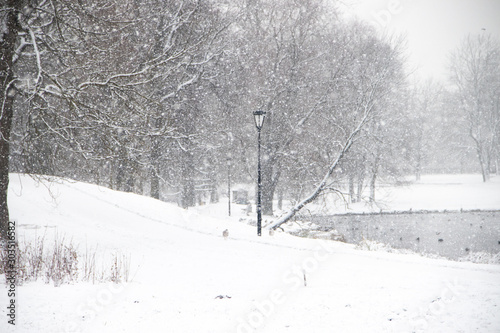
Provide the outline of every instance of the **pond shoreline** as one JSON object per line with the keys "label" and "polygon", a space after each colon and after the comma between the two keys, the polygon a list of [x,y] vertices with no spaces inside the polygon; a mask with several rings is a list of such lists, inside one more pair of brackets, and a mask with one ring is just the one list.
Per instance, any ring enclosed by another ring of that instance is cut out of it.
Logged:
{"label": "pond shoreline", "polygon": [[311,216],[307,219],[316,225],[318,230],[327,232],[335,230],[344,238],[347,243],[357,244],[365,239],[388,245],[396,249],[404,249],[423,254],[432,254],[455,260],[465,257],[473,253],[485,252],[494,255],[500,253],[500,210],[424,211],[420,211],[353,213],[317,216]]}
{"label": "pond shoreline", "polygon": [[472,209],[450,210],[426,210],[422,209],[418,210],[413,210],[393,210],[387,211],[383,210],[378,212],[351,212],[337,213],[321,215],[310,215],[309,217],[303,216],[299,216],[298,219],[304,218],[306,219],[314,216],[315,218],[320,217],[342,216],[351,215],[355,216],[360,215],[387,215],[410,214],[435,214],[458,213],[500,213],[500,209]]}

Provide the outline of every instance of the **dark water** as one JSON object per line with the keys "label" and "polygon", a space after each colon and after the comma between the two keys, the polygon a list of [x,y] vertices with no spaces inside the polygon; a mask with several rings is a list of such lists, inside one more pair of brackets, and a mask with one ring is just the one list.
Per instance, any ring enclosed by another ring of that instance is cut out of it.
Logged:
{"label": "dark water", "polygon": [[473,212],[418,213],[379,214],[351,215],[316,216],[311,220],[320,226],[322,230],[336,229],[345,239],[349,243],[358,243],[364,238],[387,244],[394,248],[408,249],[421,253],[429,253],[453,259],[463,257],[473,252],[484,252],[495,254],[500,253],[500,211],[475,211]]}

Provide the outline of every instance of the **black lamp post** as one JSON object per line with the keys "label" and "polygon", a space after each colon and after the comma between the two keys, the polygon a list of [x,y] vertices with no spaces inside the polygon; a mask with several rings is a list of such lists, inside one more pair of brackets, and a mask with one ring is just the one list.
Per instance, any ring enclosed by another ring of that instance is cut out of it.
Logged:
{"label": "black lamp post", "polygon": [[266,112],[259,110],[253,112],[256,127],[258,131],[258,183],[257,206],[257,235],[261,237],[261,226],[262,222],[261,209],[261,186],[262,188],[261,179],[261,161],[260,157],[261,145],[261,131],[265,118]]}
{"label": "black lamp post", "polygon": [[232,153],[228,152],[227,157],[228,176],[228,216],[231,216],[231,154]]}

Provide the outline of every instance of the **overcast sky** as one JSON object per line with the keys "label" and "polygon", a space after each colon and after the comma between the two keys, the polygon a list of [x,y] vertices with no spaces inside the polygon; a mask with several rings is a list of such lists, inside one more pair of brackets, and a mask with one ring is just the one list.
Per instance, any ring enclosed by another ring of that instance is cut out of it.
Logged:
{"label": "overcast sky", "polygon": [[354,14],[363,19],[367,20],[380,29],[391,33],[406,34],[408,45],[409,59],[416,70],[418,77],[422,79],[433,78],[444,83],[447,78],[447,69],[449,53],[457,47],[463,38],[469,34],[488,33],[500,41],[500,0],[342,0],[346,5],[341,7],[349,16]]}

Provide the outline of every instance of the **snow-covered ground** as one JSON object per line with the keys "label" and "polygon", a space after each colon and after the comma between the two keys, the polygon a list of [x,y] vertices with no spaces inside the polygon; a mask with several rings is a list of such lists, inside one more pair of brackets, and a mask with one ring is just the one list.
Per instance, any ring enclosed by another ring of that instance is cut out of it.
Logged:
{"label": "snow-covered ground", "polygon": [[[71,182],[37,182],[28,177],[12,174],[10,182],[9,202],[12,220],[16,221],[18,239],[30,240],[42,235],[49,241],[56,233],[71,241],[83,252],[88,248],[95,248],[103,259],[113,253],[121,253],[130,257],[130,281],[120,284],[79,282],[58,287],[39,281],[16,287],[16,327],[7,323],[8,289],[0,291],[0,332],[307,332],[500,332],[500,266],[431,259],[416,255],[357,250],[354,245],[322,240],[300,238],[277,232],[271,237],[266,231],[259,239],[254,228],[238,221],[245,216],[242,206],[233,205],[233,216],[226,217],[227,202],[184,210],[174,205],[133,194],[118,192],[88,184]],[[385,199],[396,209],[408,208],[421,209],[500,208],[500,182],[497,178],[486,184],[481,183],[480,178],[435,176],[432,180],[403,189],[385,188],[394,200]],[[228,240],[221,237],[224,229],[230,230]]]}

